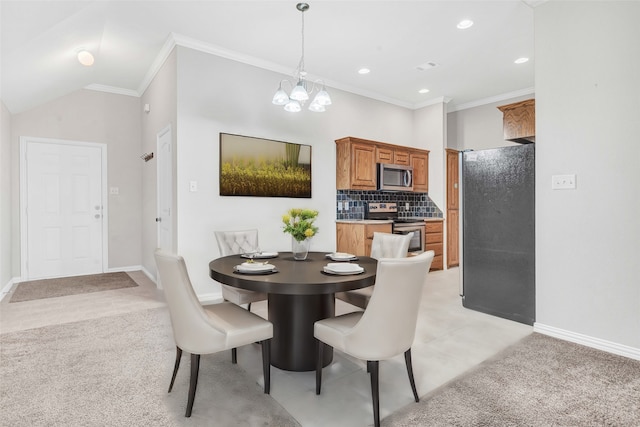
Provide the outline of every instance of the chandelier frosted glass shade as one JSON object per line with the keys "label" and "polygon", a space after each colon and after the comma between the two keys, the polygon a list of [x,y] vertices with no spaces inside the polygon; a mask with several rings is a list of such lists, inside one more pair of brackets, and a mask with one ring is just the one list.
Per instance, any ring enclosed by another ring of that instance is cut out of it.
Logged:
{"label": "chandelier frosted glass shade", "polygon": [[290,101],[289,96],[282,88],[282,84],[280,84],[278,89],[274,95],[272,102],[275,105],[281,106],[285,105]]}
{"label": "chandelier frosted glass shade", "polygon": [[290,100],[284,107],[285,111],[290,112],[297,112],[301,111],[301,107],[300,103],[296,100]]}

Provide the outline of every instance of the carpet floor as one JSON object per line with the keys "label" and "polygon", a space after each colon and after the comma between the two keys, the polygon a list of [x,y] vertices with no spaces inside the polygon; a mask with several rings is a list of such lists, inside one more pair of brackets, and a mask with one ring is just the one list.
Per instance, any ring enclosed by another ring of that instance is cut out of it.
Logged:
{"label": "carpet floor", "polygon": [[10,303],[57,297],[125,288],[138,286],[126,272],[114,272],[99,274],[28,281],[17,284],[17,288],[13,291]]}
{"label": "carpet floor", "polygon": [[479,365],[470,372],[423,397],[419,403],[411,404],[383,420],[382,426],[480,426],[484,427],[507,426],[519,427],[524,426],[599,426],[636,427],[640,425],[640,361],[634,360],[539,334],[534,333],[493,358]]}
{"label": "carpet floor", "polygon": [[261,386],[242,369],[243,349],[238,349],[238,364],[232,364],[230,351],[201,357],[198,388],[191,418],[184,418],[188,391],[190,362],[185,354],[172,393],[167,393],[175,356],[175,349],[167,308],[159,308],[122,315],[0,334],[0,426],[211,426],[300,426],[271,396],[264,394]]}

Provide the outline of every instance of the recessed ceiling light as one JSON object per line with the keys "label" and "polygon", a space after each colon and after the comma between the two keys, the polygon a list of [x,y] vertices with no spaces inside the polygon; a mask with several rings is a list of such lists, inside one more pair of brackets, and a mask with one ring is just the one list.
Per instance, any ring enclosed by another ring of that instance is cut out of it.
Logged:
{"label": "recessed ceiling light", "polygon": [[370,69],[366,68],[362,68],[358,70],[358,73],[364,75],[364,74],[368,74],[370,73]]}
{"label": "recessed ceiling light", "polygon": [[92,54],[89,51],[85,50],[80,50],[77,55],[78,60],[82,65],[87,66],[92,66],[94,63],[94,58]]}
{"label": "recessed ceiling light", "polygon": [[418,91],[420,94],[424,94],[429,92],[429,89],[424,88],[422,89],[421,89]]}
{"label": "recessed ceiling light", "polygon": [[515,60],[514,63],[518,64],[522,64],[528,62],[530,58],[522,57]]}
{"label": "recessed ceiling light", "polygon": [[457,24],[457,28],[460,29],[466,29],[470,28],[474,24],[472,20],[466,19],[464,19]]}

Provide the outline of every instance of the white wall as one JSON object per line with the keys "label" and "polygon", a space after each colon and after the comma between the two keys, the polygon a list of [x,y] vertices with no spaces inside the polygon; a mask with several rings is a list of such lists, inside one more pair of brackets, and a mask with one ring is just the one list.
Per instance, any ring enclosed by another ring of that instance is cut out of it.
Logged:
{"label": "white wall", "polygon": [[11,115],[4,103],[0,101],[0,234],[3,238],[0,238],[0,289],[3,289],[9,283],[13,276],[12,270],[11,249],[11,241],[10,236],[12,235],[11,222],[11,119]]}
{"label": "white wall", "polygon": [[520,144],[505,140],[503,132],[503,113],[496,107],[528,99],[535,98],[534,93],[528,95],[520,96],[467,109],[455,111],[447,114],[447,148],[455,149],[460,151],[468,149],[477,150],[509,146],[520,145]]}
{"label": "white wall", "polygon": [[[261,248],[265,250],[290,251],[290,238],[282,232],[281,217],[288,208],[305,207],[319,210],[320,214],[317,221],[320,230],[313,240],[311,251],[335,251],[335,140],[347,136],[353,136],[401,145],[412,145],[413,114],[410,110],[329,88],[334,104],[324,113],[318,114],[305,110],[297,114],[290,114],[270,103],[282,75],[186,48],[180,47],[178,51],[177,74],[178,85],[177,138],[178,251],[185,257],[197,292],[201,298],[211,298],[219,293],[219,287],[208,276],[208,262],[219,255],[213,232],[219,229],[237,229],[254,226],[259,229]],[[312,145],[312,199],[237,197],[219,197],[219,132],[244,135]],[[198,181],[198,192],[189,192],[189,181]]]}
{"label": "white wall", "polygon": [[140,174],[143,161],[138,157],[142,154],[140,147],[140,98],[87,90],[80,90],[25,112],[13,115],[11,128],[12,158],[12,239],[12,259],[14,276],[19,276],[20,269],[19,184],[19,137],[26,136],[103,143],[107,145],[108,187],[119,187],[119,195],[109,195],[108,212],[109,216],[108,229],[109,263],[108,268],[137,266],[141,264],[140,254],[141,240],[140,224],[141,200],[141,183]]}
{"label": "white wall", "polygon": [[[176,84],[176,50],[174,49],[168,57],[141,98],[141,105],[149,104],[150,112],[142,114],[142,152],[157,154],[157,134],[169,124],[172,129],[172,140],[175,152],[177,134],[176,115]],[[157,277],[157,272],[153,254],[157,246],[157,224],[154,220],[157,216],[157,156],[155,158],[143,164],[142,169],[142,247],[142,264],[147,273],[153,277]],[[176,212],[176,196],[174,187],[172,212]],[[175,234],[177,224],[175,214],[173,220],[173,230]],[[176,166],[176,158],[174,154],[173,162],[174,170]],[[174,246],[176,242],[175,236],[173,240]]]}
{"label": "white wall", "polygon": [[[536,282],[537,328],[570,339],[584,340],[584,335],[595,341],[596,346],[611,347],[621,353],[635,349],[634,357],[640,358],[640,61],[640,27],[636,24],[640,16],[640,2],[562,2],[552,1],[535,8],[536,83]],[[577,190],[551,191],[552,174],[577,174]]]}
{"label": "white wall", "polygon": [[414,140],[413,147],[430,150],[429,157],[429,188],[428,195],[446,215],[445,194],[446,177],[445,164],[446,160],[444,155],[445,141],[446,111],[446,104],[441,102],[430,106],[422,108],[413,112],[413,126]]}

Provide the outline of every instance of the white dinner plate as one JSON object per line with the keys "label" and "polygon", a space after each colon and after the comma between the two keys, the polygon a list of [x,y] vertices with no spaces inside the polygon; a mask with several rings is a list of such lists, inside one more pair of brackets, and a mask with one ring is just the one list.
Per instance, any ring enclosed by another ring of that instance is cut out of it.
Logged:
{"label": "white dinner plate", "polygon": [[345,263],[329,263],[323,267],[323,271],[327,273],[334,274],[358,274],[364,272],[364,268],[357,264]]}
{"label": "white dinner plate", "polygon": [[357,259],[357,257],[353,254],[346,253],[340,252],[335,252],[337,253],[332,253],[325,255],[334,261],[348,261]]}
{"label": "white dinner plate", "polygon": [[242,256],[240,257],[252,259],[250,258],[259,259],[265,259],[274,258],[278,256],[280,254],[277,252],[259,252],[257,253],[247,253],[240,255]]}
{"label": "white dinner plate", "polygon": [[255,263],[243,263],[234,267],[236,270],[242,272],[263,272],[270,271],[275,269],[275,265],[271,264]]}

